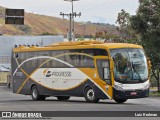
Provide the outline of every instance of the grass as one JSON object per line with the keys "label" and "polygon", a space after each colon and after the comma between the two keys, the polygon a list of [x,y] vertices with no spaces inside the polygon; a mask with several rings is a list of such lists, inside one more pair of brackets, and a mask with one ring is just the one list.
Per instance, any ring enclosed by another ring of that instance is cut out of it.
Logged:
{"label": "grass", "polygon": [[160,97],[160,93],[156,91],[152,92],[150,92],[149,95],[153,97]]}
{"label": "grass", "polygon": [[[14,35],[33,35],[37,35],[48,32],[49,33],[55,34],[59,34],[66,35],[69,24],[69,20],[65,20],[61,17],[57,18],[58,17],[54,17],[48,16],[35,14],[29,13],[25,13],[25,17],[24,24],[25,22],[25,27],[22,27],[14,25],[5,25],[4,22],[5,22],[3,18],[0,18],[0,28],[3,34]],[[95,35],[96,29],[97,27],[99,32],[104,31],[104,27],[106,29],[108,33],[117,33],[115,34],[119,35],[119,33],[114,25],[108,25],[110,24],[102,25],[98,25],[98,26],[94,24],[88,23],[86,23],[85,26],[86,31],[85,32],[86,35]],[[84,33],[84,25],[80,25],[83,24],[79,22],[75,22],[75,34],[83,35]],[[5,8],[0,6],[0,14],[2,14],[2,16],[5,12]]]}
{"label": "grass", "polygon": [[156,87],[150,87],[150,90],[155,90],[155,91],[159,89]]}
{"label": "grass", "polygon": [[153,97],[160,97],[160,93],[156,91],[158,91],[158,88],[156,87],[150,87],[150,90],[149,95]]}

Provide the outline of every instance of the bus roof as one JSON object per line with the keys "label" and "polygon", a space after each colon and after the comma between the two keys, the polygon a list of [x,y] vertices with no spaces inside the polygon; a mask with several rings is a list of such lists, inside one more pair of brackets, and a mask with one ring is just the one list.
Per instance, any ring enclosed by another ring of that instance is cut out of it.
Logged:
{"label": "bus roof", "polygon": [[91,40],[93,41],[76,41],[62,42],[46,46],[42,47],[32,46],[31,47],[21,46],[18,47],[13,49],[13,52],[20,52],[35,51],[53,50],[58,50],[73,49],[80,49],[95,48],[108,49],[123,48],[141,48],[142,50],[142,46],[134,44],[124,43],[106,43],[99,41]]}

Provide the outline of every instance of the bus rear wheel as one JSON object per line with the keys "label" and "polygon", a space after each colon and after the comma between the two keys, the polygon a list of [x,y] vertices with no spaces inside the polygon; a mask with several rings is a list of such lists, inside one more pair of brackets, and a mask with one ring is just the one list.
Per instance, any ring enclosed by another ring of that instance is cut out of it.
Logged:
{"label": "bus rear wheel", "polygon": [[123,103],[127,101],[127,99],[114,99],[116,102],[120,104],[121,103]]}
{"label": "bus rear wheel", "polygon": [[87,102],[96,103],[99,101],[99,97],[98,99],[95,95],[95,92],[92,88],[88,87],[85,89],[84,96]]}
{"label": "bus rear wheel", "polygon": [[57,99],[60,101],[64,101],[69,100],[70,96],[57,96]]}
{"label": "bus rear wheel", "polygon": [[31,90],[31,95],[33,100],[36,101],[41,100],[45,100],[46,98],[47,97],[43,95],[39,95],[39,92],[36,86],[33,86]]}

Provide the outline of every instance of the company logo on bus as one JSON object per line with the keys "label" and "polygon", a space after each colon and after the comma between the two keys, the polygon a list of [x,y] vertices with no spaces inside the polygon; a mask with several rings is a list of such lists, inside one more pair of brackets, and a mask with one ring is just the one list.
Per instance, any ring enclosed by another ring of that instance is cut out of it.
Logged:
{"label": "company logo on bus", "polygon": [[47,77],[51,77],[52,75],[52,71],[48,69],[45,69],[43,72],[44,76]]}
{"label": "company logo on bus", "polygon": [[45,69],[43,72],[44,76],[48,78],[51,77],[71,77],[72,76],[72,72],[68,71],[61,71],[54,69],[53,70],[49,69]]}

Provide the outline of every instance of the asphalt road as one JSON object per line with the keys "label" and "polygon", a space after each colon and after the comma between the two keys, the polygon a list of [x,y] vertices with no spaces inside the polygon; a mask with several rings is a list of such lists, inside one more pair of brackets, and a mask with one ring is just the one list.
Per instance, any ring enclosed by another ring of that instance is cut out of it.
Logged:
{"label": "asphalt road", "polygon": [[156,97],[151,97],[147,98],[137,99],[128,100],[126,103],[122,104],[118,104],[115,102],[111,100],[102,100],[98,103],[87,103],[84,98],[72,97],[67,101],[56,101],[58,100],[54,97],[50,97],[48,98],[44,101],[32,101],[31,97],[29,96],[20,95],[12,93],[13,92],[9,89],[5,87],[0,86],[0,111],[160,111],[160,98]]}

